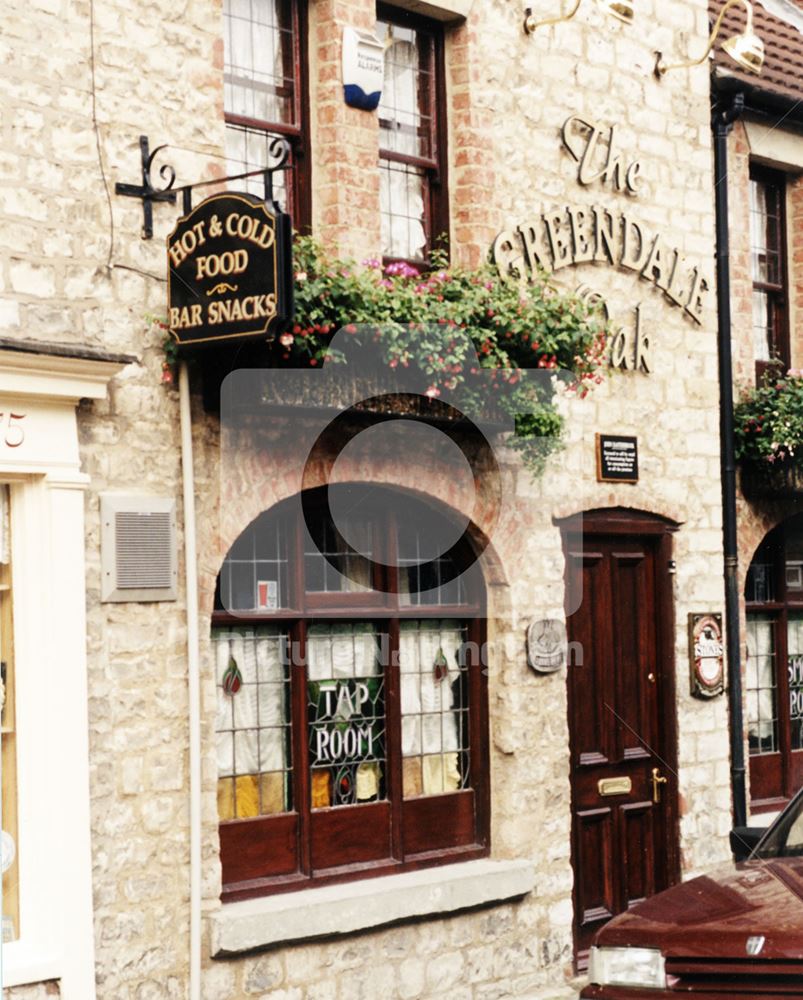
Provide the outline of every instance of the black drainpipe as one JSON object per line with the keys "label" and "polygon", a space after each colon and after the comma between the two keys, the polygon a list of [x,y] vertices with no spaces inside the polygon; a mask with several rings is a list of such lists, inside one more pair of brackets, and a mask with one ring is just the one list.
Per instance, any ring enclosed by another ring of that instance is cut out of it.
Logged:
{"label": "black drainpipe", "polygon": [[741,827],[746,825],[746,795],[739,620],[738,562],[736,507],[736,467],[734,453],[733,414],[733,391],[729,262],[727,139],[733,125],[744,109],[744,95],[736,92],[725,107],[716,105],[713,113],[716,226],[716,264],[717,268],[721,470],[723,509],[723,535],[725,590],[725,612],[730,731],[731,776],[734,826]]}

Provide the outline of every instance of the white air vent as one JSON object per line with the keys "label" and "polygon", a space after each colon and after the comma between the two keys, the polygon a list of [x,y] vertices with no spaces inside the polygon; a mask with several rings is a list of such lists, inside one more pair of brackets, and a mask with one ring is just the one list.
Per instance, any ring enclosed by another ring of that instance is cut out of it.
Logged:
{"label": "white air vent", "polygon": [[107,602],[139,602],[176,600],[177,566],[175,531],[175,502],[168,498],[109,494],[101,496],[101,510],[102,532],[101,537],[102,585],[101,600]]}

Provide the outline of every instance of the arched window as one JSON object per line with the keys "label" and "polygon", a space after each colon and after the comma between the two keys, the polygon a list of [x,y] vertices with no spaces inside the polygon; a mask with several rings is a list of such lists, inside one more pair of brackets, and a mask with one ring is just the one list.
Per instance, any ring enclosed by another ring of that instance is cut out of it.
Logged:
{"label": "arched window", "polygon": [[323,491],[310,491],[260,515],[233,544],[219,573],[213,621],[217,699],[218,801],[224,897],[229,899],[485,855],[488,845],[487,693],[483,661],[484,590],[480,571],[463,528],[441,511],[409,495],[375,487],[342,486]]}
{"label": "arched window", "polygon": [[747,637],[746,694],[752,804],[754,808],[773,808],[791,796],[803,783],[803,515],[795,515],[769,533],[756,552],[748,572],[746,587]]}

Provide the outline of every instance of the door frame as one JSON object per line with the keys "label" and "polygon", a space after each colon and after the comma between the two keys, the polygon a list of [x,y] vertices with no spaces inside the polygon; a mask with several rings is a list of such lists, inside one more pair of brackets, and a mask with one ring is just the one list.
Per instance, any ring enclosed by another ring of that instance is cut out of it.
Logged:
{"label": "door frame", "polygon": [[[674,591],[672,580],[674,574],[673,535],[681,525],[672,519],[654,513],[629,508],[615,507],[595,509],[552,520],[560,528],[566,568],[569,540],[592,535],[624,536],[649,539],[656,542],[655,554],[656,634],[657,664],[661,686],[658,712],[661,740],[655,751],[675,777],[675,792],[666,804],[666,863],[667,885],[673,885],[680,881],[680,795],[678,771],[678,743],[676,689],[676,629]],[[577,930],[576,867],[573,741],[570,723],[571,684],[567,673],[567,726],[569,730],[569,774],[571,794],[571,845],[574,959],[577,964]]]}

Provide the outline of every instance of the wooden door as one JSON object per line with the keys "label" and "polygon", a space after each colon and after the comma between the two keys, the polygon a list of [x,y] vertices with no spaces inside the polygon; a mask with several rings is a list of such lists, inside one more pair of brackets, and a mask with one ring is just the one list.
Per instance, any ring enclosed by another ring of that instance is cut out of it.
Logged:
{"label": "wooden door", "polygon": [[574,871],[575,946],[578,969],[586,967],[592,936],[607,920],[677,880],[677,788],[675,758],[672,613],[670,564],[671,538],[663,521],[586,516],[582,533],[569,530],[565,535],[569,600],[579,584],[583,589],[579,608],[567,619],[573,654],[568,672],[568,696],[572,773],[572,855]]}

